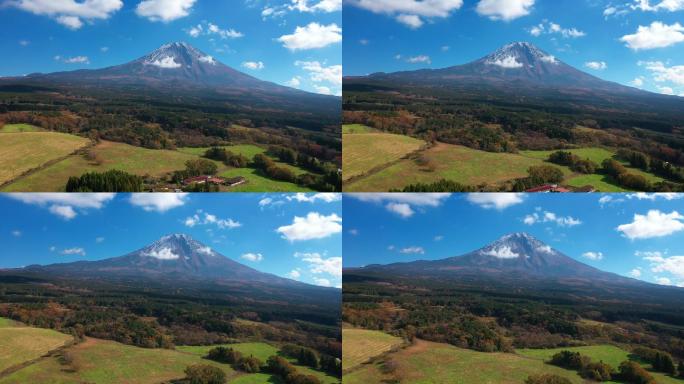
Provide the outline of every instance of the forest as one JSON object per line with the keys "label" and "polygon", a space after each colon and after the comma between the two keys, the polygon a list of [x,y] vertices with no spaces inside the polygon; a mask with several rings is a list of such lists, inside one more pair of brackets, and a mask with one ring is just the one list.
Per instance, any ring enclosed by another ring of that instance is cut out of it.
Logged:
{"label": "forest", "polygon": [[551,281],[516,283],[517,289],[510,290],[511,282],[505,279],[480,281],[466,278],[456,281],[382,276],[351,270],[345,272],[343,290],[343,322],[365,329],[379,330],[410,340],[417,338],[484,352],[511,352],[519,348],[556,348],[610,343],[643,347],[669,357],[675,362],[684,361],[684,316],[681,297],[661,294],[660,299],[647,299],[644,290],[614,290],[610,288],[561,286]]}

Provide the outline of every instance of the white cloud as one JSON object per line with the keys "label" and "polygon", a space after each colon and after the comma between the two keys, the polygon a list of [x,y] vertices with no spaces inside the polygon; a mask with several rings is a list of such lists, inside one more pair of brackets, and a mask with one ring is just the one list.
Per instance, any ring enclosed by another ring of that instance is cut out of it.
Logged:
{"label": "white cloud", "polygon": [[632,240],[637,239],[644,239],[667,236],[684,229],[684,225],[681,221],[684,217],[675,211],[668,214],[655,210],[651,210],[645,215],[635,214],[633,222],[628,224],[624,224],[617,227],[618,231],[623,233],[624,236]]}
{"label": "white cloud", "polygon": [[412,247],[408,247],[400,249],[399,252],[403,254],[421,254],[421,255],[425,254],[425,252],[424,248],[416,246],[410,246]]}
{"label": "white cloud", "polygon": [[212,56],[208,55],[206,56],[202,56],[198,59],[200,62],[216,65],[216,61]]}
{"label": "white cloud", "polygon": [[295,76],[290,80],[286,82],[285,81],[285,85],[295,88],[298,88],[301,84],[301,77],[297,76]]}
{"label": "white cloud", "polygon": [[289,278],[297,280],[301,277],[301,272],[299,269],[295,269],[291,271],[286,275],[289,277]]}
{"label": "white cloud", "polygon": [[90,64],[89,60],[90,59],[86,56],[64,57],[59,55],[55,56],[54,55],[54,60],[62,62],[68,64]]}
{"label": "white cloud", "polygon": [[132,193],[129,201],[132,205],[140,207],[147,211],[165,212],[171,209],[183,206],[187,201],[188,193]]}
{"label": "white cloud", "polygon": [[565,38],[577,38],[586,36],[586,33],[573,27],[574,28],[564,28],[560,25],[556,23],[550,21],[544,20],[543,22],[528,29],[528,32],[533,36],[537,37],[543,34],[557,34]]}
{"label": "white cloud", "polygon": [[630,276],[634,278],[638,278],[641,277],[642,273],[641,269],[639,268],[634,268],[636,269],[632,269],[629,273],[629,277]]}
{"label": "white cloud", "polygon": [[171,69],[181,68],[181,64],[176,62],[174,57],[169,56],[159,59],[154,60],[156,61],[146,62],[144,63],[146,64],[156,66],[160,68]]}
{"label": "white cloud", "polygon": [[263,62],[259,61],[258,62],[252,61],[246,61],[241,64],[241,66],[245,68],[252,70],[260,70],[264,68],[265,67]]}
{"label": "white cloud", "polygon": [[375,13],[393,16],[401,23],[413,29],[418,28],[424,24],[423,18],[447,18],[452,12],[461,8],[463,4],[463,0],[360,0],[349,0],[350,4],[370,11]]}
{"label": "white cloud", "polygon": [[593,70],[604,70],[607,68],[607,64],[605,62],[601,61],[592,61],[584,63],[584,66]]}
{"label": "white cloud", "polygon": [[659,21],[655,21],[649,26],[639,26],[636,33],[623,36],[620,40],[624,42],[626,46],[635,51],[639,50],[661,48],[670,46],[684,41],[684,28],[681,24],[677,23],[671,25],[667,25]]}
{"label": "white cloud", "polygon": [[294,195],[289,195],[285,198],[289,201],[306,202],[310,203],[314,203],[318,201],[329,203],[340,201],[342,198],[339,193],[317,193],[313,194],[301,193],[297,193]]}
{"label": "white cloud", "polygon": [[300,67],[308,72],[312,81],[317,82],[328,82],[337,86],[342,86],[342,65],[323,66],[319,61],[296,61],[295,65]]}
{"label": "white cloud", "polygon": [[670,279],[665,277],[656,277],[655,280],[657,284],[662,285],[668,285],[666,286],[672,285],[672,283]]}
{"label": "white cloud", "polygon": [[684,278],[684,256],[675,256],[665,257],[661,252],[637,252],[636,255],[642,255],[643,259],[650,262],[651,271],[655,273],[662,273],[667,272],[679,278]]}
{"label": "white cloud", "polygon": [[97,237],[95,240],[96,243],[101,243],[105,241],[105,238],[103,237]]}
{"label": "white cloud", "polygon": [[270,198],[264,198],[259,201],[258,204],[260,207],[264,207],[270,205],[273,201],[273,199],[269,197]]}
{"label": "white cloud", "polygon": [[498,248],[494,248],[482,253],[482,254],[502,259],[511,259],[518,258],[520,255],[517,253],[513,252],[510,246],[502,246]]}
{"label": "white cloud", "polygon": [[554,223],[561,227],[570,227],[582,224],[581,220],[568,216],[564,217],[548,211],[542,212],[535,212],[531,214],[526,215],[523,219],[523,223],[529,225],[533,225],[539,223]]}
{"label": "white cloud", "polygon": [[315,284],[321,286],[326,287],[330,287],[331,285],[331,284],[330,280],[323,278],[314,277],[313,280]]}
{"label": "white cloud", "polygon": [[665,86],[657,86],[657,88],[660,92],[661,93],[667,95],[674,95],[675,93],[673,89],[673,88]]}
{"label": "white cloud", "polygon": [[325,86],[317,85],[313,85],[315,92],[324,95],[333,95],[333,92],[329,87]]}
{"label": "white cloud", "polygon": [[73,247],[75,248],[70,248],[62,250],[59,254],[66,255],[75,255],[86,256],[86,253],[84,249],[79,247]]}
{"label": "white cloud", "polygon": [[260,253],[246,253],[241,255],[241,258],[252,262],[259,262],[263,260],[263,255]]}
{"label": "white cloud", "polygon": [[668,66],[660,61],[652,61],[646,62],[640,61],[637,65],[644,66],[649,71],[650,71],[653,78],[656,82],[671,82],[675,84],[684,86],[684,65],[672,66]]}
{"label": "white cloud", "polygon": [[642,87],[644,84],[644,78],[642,77],[638,77],[633,80],[632,80],[631,84],[635,86],[636,87]]}
{"label": "white cloud", "polygon": [[83,26],[83,20],[90,21],[107,19],[124,6],[122,0],[86,0],[82,1],[70,0],[8,0],[4,4],[38,15],[49,16],[61,24],[68,28],[76,30]]}
{"label": "white cloud", "polygon": [[595,261],[599,261],[603,259],[603,253],[601,252],[594,252],[590,251],[582,254],[582,257]]}
{"label": "white cloud", "polygon": [[359,233],[360,232],[356,229],[350,229],[348,232],[349,234],[353,236],[357,236]]}
{"label": "white cloud", "polygon": [[74,208],[78,208],[83,210],[92,209],[100,209],[107,203],[115,197],[115,193],[9,193],[4,196],[29,204],[47,207],[50,212],[67,220],[73,219],[77,214]]}
{"label": "white cloud", "polygon": [[297,26],[295,30],[292,34],[280,36],[277,40],[282,43],[284,47],[292,51],[304,50],[322,48],[332,44],[342,42],[342,29],[336,24],[323,25],[313,22],[305,26]]}
{"label": "white cloud", "polygon": [[424,24],[421,18],[417,15],[400,14],[396,16],[396,20],[412,29],[418,29]]}
{"label": "white cloud", "polygon": [[108,52],[109,51],[109,47],[105,46],[104,46],[100,48],[100,51],[104,53]]}
{"label": "white cloud", "polygon": [[517,61],[517,58],[512,56],[507,56],[503,58],[499,58],[493,61],[487,61],[486,64],[499,66],[500,67],[510,69],[515,69],[523,67],[523,64]]}
{"label": "white cloud", "polygon": [[524,201],[524,194],[520,193],[471,193],[466,196],[468,201],[481,207],[487,209],[493,209],[502,210],[521,203]]}
{"label": "white cloud", "polygon": [[21,40],[17,43],[19,43],[19,45],[24,46],[24,47],[29,45],[30,43],[30,41],[26,40]]}
{"label": "white cloud", "polygon": [[211,256],[215,253],[214,252],[209,246],[205,246],[197,249],[197,252],[200,253],[210,256]]}
{"label": "white cloud", "polygon": [[213,23],[204,21],[203,22],[186,30],[186,31],[191,37],[196,38],[201,35],[210,36],[218,36],[222,39],[232,39],[244,37],[244,34],[232,28],[224,29]]}
{"label": "white cloud", "polygon": [[653,193],[637,192],[639,193],[626,194],[627,198],[630,199],[647,200],[654,201],[659,199],[663,199],[669,201],[675,200],[679,199],[684,198],[684,195],[680,193]]}
{"label": "white cloud", "polygon": [[414,56],[407,58],[406,62],[414,64],[419,63],[424,63],[431,64],[431,60],[429,56],[423,55],[417,55],[419,56]]}
{"label": "white cloud", "polygon": [[342,0],[320,0],[316,2],[312,5],[308,4],[312,1],[310,0],[292,0],[292,5],[287,7],[292,10],[297,10],[303,12],[324,12],[329,13],[338,11],[342,10]]}
{"label": "white cloud", "polygon": [[205,212],[200,211],[192,216],[188,217],[184,220],[184,225],[189,227],[193,227],[197,225],[214,225],[221,229],[232,229],[241,227],[243,225],[241,223],[229,218],[227,219],[220,219],[216,216],[212,214]]}
{"label": "white cloud", "polygon": [[634,0],[635,4],[630,7],[633,9],[639,9],[643,11],[652,11],[654,12],[663,10],[672,12],[684,10],[684,0],[662,0],[656,4],[652,5],[650,0]]}
{"label": "white cloud", "polygon": [[310,253],[304,253],[296,252],[294,256],[309,264],[309,269],[312,274],[327,274],[339,278],[342,276],[342,257],[329,257],[327,258],[316,252]]}
{"label": "white cloud", "polygon": [[151,257],[162,260],[172,260],[179,259],[179,255],[175,254],[170,248],[166,247],[165,248],[159,249],[160,250],[154,249],[144,254],[144,256]]}
{"label": "white cloud", "polygon": [[292,224],[279,227],[276,231],[282,234],[283,238],[291,242],[325,238],[342,231],[342,218],[333,213],[327,216],[321,214],[317,212],[309,212],[306,217],[301,217],[295,216],[293,220]]}
{"label": "white cloud", "polygon": [[15,230],[11,231],[12,236],[16,237],[20,237],[22,236],[22,232],[18,230]]}
{"label": "white cloud", "polygon": [[444,239],[444,236],[442,235],[438,235],[434,237],[433,240],[436,241],[440,241]]}
{"label": "white cloud", "polygon": [[364,202],[369,202],[382,204],[387,203],[385,206],[387,210],[404,218],[411,217],[415,212],[414,207],[438,207],[451,195],[447,193],[362,193],[360,194],[349,194],[348,196]]}
{"label": "white cloud", "polygon": [[49,211],[54,214],[62,217],[66,220],[70,220],[76,217],[77,215],[76,211],[74,210],[72,206],[64,205],[53,205],[49,207]]}
{"label": "white cloud", "polygon": [[141,16],[153,21],[169,22],[189,15],[189,13],[196,0],[142,0],[137,6],[135,11],[137,15]]}
{"label": "white cloud", "polygon": [[536,0],[480,0],[476,8],[476,12],[482,16],[486,16],[492,20],[498,20],[509,21],[529,14]]}
{"label": "white cloud", "polygon": [[403,203],[399,203],[391,202],[386,205],[387,210],[396,214],[404,218],[408,218],[414,215],[415,213],[409,204]]}

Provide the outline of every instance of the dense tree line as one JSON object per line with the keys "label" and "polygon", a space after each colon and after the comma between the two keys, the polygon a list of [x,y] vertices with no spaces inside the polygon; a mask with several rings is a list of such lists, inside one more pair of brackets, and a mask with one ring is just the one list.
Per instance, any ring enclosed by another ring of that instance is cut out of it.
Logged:
{"label": "dense tree line", "polygon": [[139,176],[130,174],[126,172],[118,170],[110,170],[102,173],[94,172],[85,173],[79,177],[73,176],[69,178],[65,188],[67,192],[143,192],[143,178]]}

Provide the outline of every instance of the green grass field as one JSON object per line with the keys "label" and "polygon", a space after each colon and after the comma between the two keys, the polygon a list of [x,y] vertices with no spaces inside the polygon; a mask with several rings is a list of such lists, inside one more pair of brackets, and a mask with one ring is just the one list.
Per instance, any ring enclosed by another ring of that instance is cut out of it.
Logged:
{"label": "green grass field", "polygon": [[[240,145],[222,146],[222,148],[230,151],[235,154],[240,154],[250,159],[252,159],[254,155],[259,154],[266,152],[266,149],[256,145],[246,144]],[[192,148],[186,147],[184,148],[179,148],[178,151],[185,153],[191,154],[197,156],[202,156],[210,147],[194,147]]]}
{"label": "green grass field", "polygon": [[41,128],[33,125],[27,124],[6,124],[0,128],[0,133],[11,133],[32,132],[36,132],[45,131]]}
{"label": "green grass field", "polygon": [[0,328],[9,327],[14,327],[18,325],[17,322],[14,321],[10,319],[0,317]]}
{"label": "green grass field", "polygon": [[0,175],[0,184],[12,180],[27,171],[41,166],[49,162],[66,156],[87,145],[90,140],[77,136],[53,132],[22,132],[20,133],[0,133]]}
{"label": "green grass field", "polygon": [[49,329],[15,326],[5,319],[0,327],[0,372],[12,367],[40,357],[52,350],[59,348],[72,340],[72,337]]}
{"label": "green grass field", "polygon": [[[468,185],[477,185],[483,183],[494,184],[527,175],[527,170],[530,166],[543,164],[542,160],[515,154],[493,153],[476,150],[461,146],[440,143],[424,152],[424,157],[428,158],[435,167],[434,171],[430,172],[426,171],[413,160],[406,159],[399,162],[378,173],[357,180],[351,183],[345,184],[345,191],[352,192],[381,191],[387,191],[391,189],[401,189],[410,184],[417,183],[430,183],[445,179]],[[364,138],[370,135],[357,135]]]}
{"label": "green grass field", "polygon": [[343,368],[345,371],[350,370],[368,361],[372,358],[389,351],[399,346],[403,343],[403,339],[378,331],[367,330],[359,329],[343,329]]}
{"label": "green grass field", "polygon": [[541,361],[513,354],[501,353],[486,353],[457,348],[449,345],[422,341],[418,341],[415,345],[391,354],[387,358],[394,362],[397,368],[393,374],[383,374],[379,364],[371,364],[363,366],[345,375],[344,384],[358,384],[379,383],[396,378],[403,384],[522,384],[528,376],[541,373],[553,373],[569,379],[575,384],[583,383],[582,379],[574,372],[545,364]]}
{"label": "green grass field", "polygon": [[383,133],[368,133],[360,135],[352,134],[343,134],[343,158],[344,180],[364,174],[372,169],[398,160],[410,153],[419,149],[425,144],[423,141],[406,136]]}
{"label": "green grass field", "polygon": [[342,128],[342,133],[345,134],[356,134],[369,133],[376,132],[376,130],[370,127],[360,124],[345,124]]}
{"label": "green grass field", "polygon": [[[204,152],[193,147],[194,152],[187,149],[177,151],[165,150],[152,150],[120,143],[103,141],[91,150],[102,160],[102,164],[97,165],[80,155],[71,156],[30,175],[23,177],[3,188],[2,192],[46,192],[63,191],[69,177],[78,176],[87,172],[101,172],[112,169],[117,169],[142,176],[147,175],[159,177],[175,170],[184,169],[186,160],[195,159]],[[217,162],[220,176],[229,177],[244,176],[248,182],[235,188],[228,189],[237,192],[265,191],[284,192],[306,192],[311,190],[286,182],[275,181],[259,175],[252,168],[231,168]],[[257,146],[237,146],[246,153],[254,152],[258,149],[264,151]],[[298,174],[305,171],[285,164]],[[11,135],[29,135],[28,133]],[[0,158],[0,164],[5,161]]]}
{"label": "green grass field", "polygon": [[[579,352],[583,355],[589,356],[594,361],[602,361],[617,369],[621,362],[629,359],[629,352],[616,346],[608,345],[598,345],[594,346],[587,346],[566,348],[544,349],[520,349],[516,351],[519,355],[541,361],[549,361],[553,355],[563,350],[569,350],[575,352]],[[659,384],[683,384],[684,380],[673,378],[658,372],[650,372],[652,376],[656,379]],[[650,369],[650,365],[644,365],[645,368]]]}

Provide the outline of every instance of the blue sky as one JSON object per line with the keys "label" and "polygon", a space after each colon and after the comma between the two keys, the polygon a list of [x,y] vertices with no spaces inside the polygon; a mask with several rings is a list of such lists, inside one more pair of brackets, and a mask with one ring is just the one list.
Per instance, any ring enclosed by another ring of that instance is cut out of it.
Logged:
{"label": "blue sky", "polygon": [[421,259],[432,260],[461,255],[485,246],[506,234],[514,232],[527,232],[561,252],[582,262],[603,270],[655,283],[684,286],[684,239],[684,195],[653,194],[508,194],[345,194],[344,201],[345,222],[343,239],[345,268],[377,263],[382,264],[411,261]]}
{"label": "blue sky", "polygon": [[0,49],[5,53],[0,64],[0,76],[17,76],[35,72],[48,72],[89,68],[98,68],[120,64],[136,59],[169,42],[186,41],[225,64],[262,79],[293,86],[312,92],[340,94],[342,50],[341,42],[342,24],[341,0],[105,0],[2,0],[0,4]]}
{"label": "blue sky", "polygon": [[330,194],[158,194],[23,194],[0,194],[0,211],[5,219],[0,222],[0,243],[3,249],[0,255],[0,268],[11,268],[29,265],[103,259],[123,255],[141,248],[168,234],[185,233],[227,257],[259,270],[317,285],[341,286],[342,228],[342,205],[340,195]]}
{"label": "blue sky", "polygon": [[638,87],[655,92],[684,95],[684,0],[433,0],[422,2],[414,0],[344,0],[344,75],[363,75],[379,71],[389,72],[425,68],[439,68],[462,64],[478,59],[513,41],[529,41],[567,64],[607,80]]}

